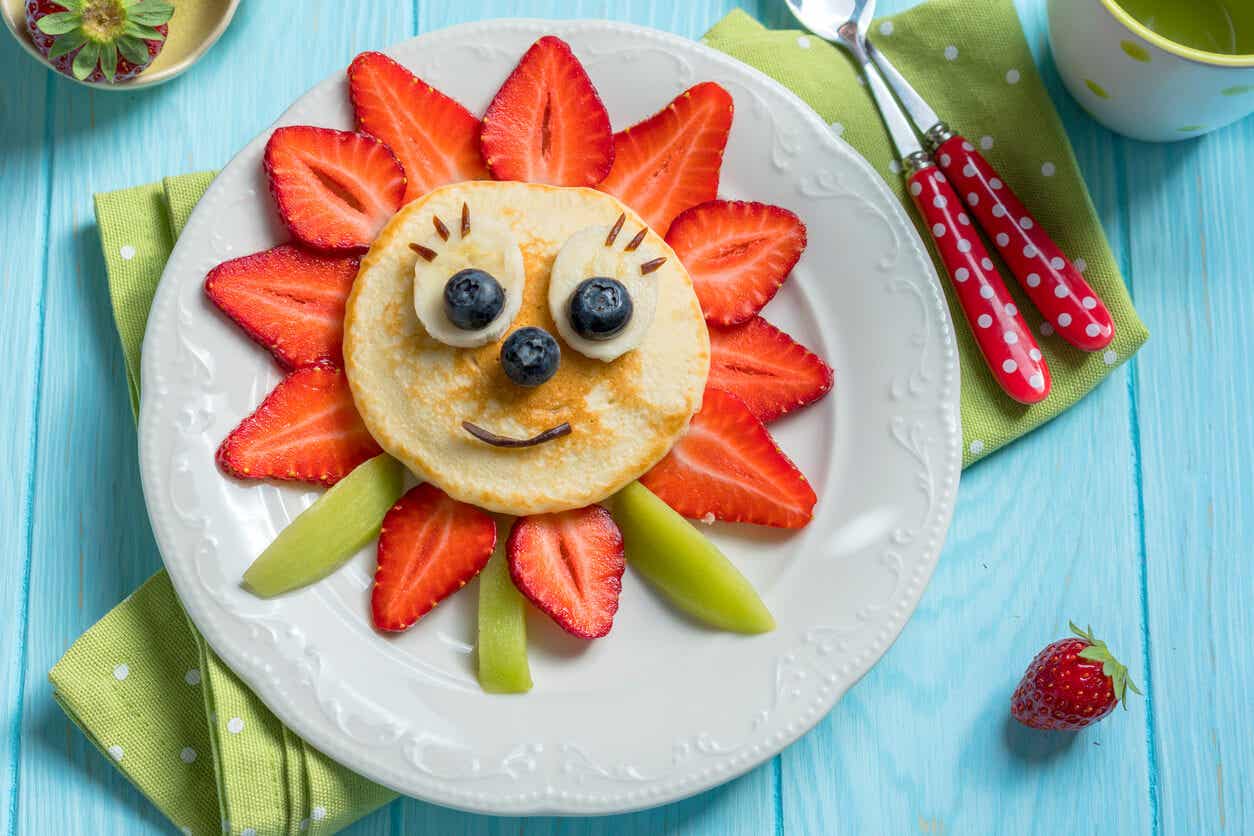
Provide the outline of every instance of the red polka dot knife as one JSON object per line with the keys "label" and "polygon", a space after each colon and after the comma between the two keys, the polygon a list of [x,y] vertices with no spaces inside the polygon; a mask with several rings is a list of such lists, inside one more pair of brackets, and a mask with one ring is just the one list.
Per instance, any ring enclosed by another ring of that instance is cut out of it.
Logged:
{"label": "red polka dot knife", "polygon": [[1051,381],[1048,365],[972,223],[972,216],[996,246],[1004,261],[1055,333],[1074,346],[1089,353],[1106,347],[1114,337],[1114,326],[1108,310],[1080,273],[973,144],[950,129],[883,55],[865,38],[876,0],[786,0],[795,17],[817,35],[846,49],[857,61],[904,166],[910,195],[927,225],[953,283],[956,296],[991,374],[1006,393],[1023,404],[1039,403],[1049,396]]}

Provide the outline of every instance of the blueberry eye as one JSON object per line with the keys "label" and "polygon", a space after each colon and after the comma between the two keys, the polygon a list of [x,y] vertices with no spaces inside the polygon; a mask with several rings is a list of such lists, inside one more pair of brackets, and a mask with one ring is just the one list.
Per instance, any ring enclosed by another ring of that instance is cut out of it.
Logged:
{"label": "blueberry eye", "polygon": [[576,287],[569,300],[569,316],[572,328],[580,336],[588,340],[602,341],[611,339],[623,331],[631,320],[633,304],[626,287],[616,279],[604,277],[594,277],[585,280]]}
{"label": "blueberry eye", "polygon": [[503,370],[512,381],[520,386],[533,387],[544,383],[556,373],[560,360],[560,349],[554,337],[541,328],[529,326],[514,331],[505,341],[502,347],[500,358]]}
{"label": "blueberry eye", "polygon": [[486,327],[499,316],[505,305],[505,294],[499,282],[491,275],[483,270],[468,268],[459,271],[449,278],[444,288],[444,310],[449,321],[458,328],[467,331],[475,331]]}

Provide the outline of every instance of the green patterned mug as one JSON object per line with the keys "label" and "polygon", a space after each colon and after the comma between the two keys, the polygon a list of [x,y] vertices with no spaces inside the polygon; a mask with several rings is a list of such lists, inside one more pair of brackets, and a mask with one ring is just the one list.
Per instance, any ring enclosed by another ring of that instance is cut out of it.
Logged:
{"label": "green patterned mug", "polygon": [[1169,142],[1195,137],[1237,121],[1254,112],[1254,0],[1049,0],[1049,34],[1054,58],[1066,86],[1083,107],[1104,125],[1131,138],[1154,142]]}

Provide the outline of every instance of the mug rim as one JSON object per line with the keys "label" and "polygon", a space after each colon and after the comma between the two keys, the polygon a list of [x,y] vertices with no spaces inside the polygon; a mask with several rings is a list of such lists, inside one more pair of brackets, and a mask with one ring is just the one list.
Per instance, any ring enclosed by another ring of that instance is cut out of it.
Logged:
{"label": "mug rim", "polygon": [[1118,22],[1138,36],[1163,50],[1188,60],[1212,66],[1246,68],[1254,68],[1254,54],[1235,55],[1211,52],[1190,47],[1171,40],[1157,33],[1131,15],[1115,0],[1100,0],[1103,6]]}

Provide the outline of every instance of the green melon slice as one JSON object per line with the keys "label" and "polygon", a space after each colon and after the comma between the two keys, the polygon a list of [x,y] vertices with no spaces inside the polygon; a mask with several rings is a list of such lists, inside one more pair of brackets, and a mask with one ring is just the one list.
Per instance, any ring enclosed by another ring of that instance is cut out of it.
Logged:
{"label": "green melon slice", "polygon": [[525,600],[513,585],[505,555],[499,546],[497,551],[479,575],[478,630],[478,679],[484,691],[491,693],[525,693],[533,687],[528,663],[525,618]]}
{"label": "green melon slice", "polygon": [[243,574],[244,586],[259,597],[273,597],[305,586],[328,576],[379,534],[384,516],[404,492],[404,467],[384,453],[360,465],[330,489],[288,525]]}
{"label": "green melon slice", "polygon": [[765,633],[774,629],[775,621],[752,585],[706,536],[637,481],[624,489],[615,498],[614,517],[624,537],[627,565],[653,585],[680,610],[709,625],[730,631],[749,634]]}

